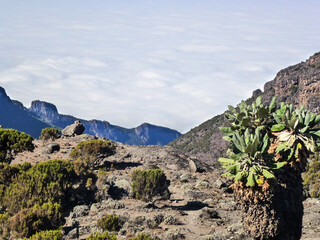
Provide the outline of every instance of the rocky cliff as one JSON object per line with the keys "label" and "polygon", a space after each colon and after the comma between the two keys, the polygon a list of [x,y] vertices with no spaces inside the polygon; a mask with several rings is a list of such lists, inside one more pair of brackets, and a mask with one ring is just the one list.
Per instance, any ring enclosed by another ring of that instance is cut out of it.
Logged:
{"label": "rocky cliff", "polygon": [[[300,106],[303,104],[311,111],[319,113],[320,111],[320,52],[315,54],[305,61],[282,70],[276,75],[275,79],[266,83],[262,92],[260,89],[255,90],[251,98],[247,99],[247,102],[251,102],[255,100],[257,96],[261,96],[264,103],[269,103],[273,96],[277,96],[278,105],[281,102],[292,103],[296,106]],[[169,144],[176,149],[182,152],[194,155],[203,161],[212,164],[216,163],[217,158],[223,155],[226,149],[227,143],[221,139],[222,134],[218,128],[227,124],[224,118],[224,114],[221,114],[203,123],[197,127],[192,129],[181,137]]]}
{"label": "rocky cliff", "polygon": [[106,121],[94,120],[87,120],[79,119],[75,117],[68,115],[59,114],[57,109],[55,105],[41,101],[37,100],[33,101],[29,110],[38,117],[42,120],[49,124],[51,124],[61,128],[65,128],[68,125],[72,124],[75,120],[81,120],[86,129],[85,133],[93,135],[100,137],[105,137],[112,140],[127,144],[134,145],[165,145],[170,142],[182,135],[178,131],[163,127],[153,125],[145,123],[135,128],[129,129],[113,125]]}

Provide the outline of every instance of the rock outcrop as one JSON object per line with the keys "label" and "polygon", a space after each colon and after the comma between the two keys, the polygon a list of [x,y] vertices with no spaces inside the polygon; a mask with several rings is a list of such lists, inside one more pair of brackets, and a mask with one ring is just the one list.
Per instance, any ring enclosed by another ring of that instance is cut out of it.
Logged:
{"label": "rock outcrop", "polygon": [[75,124],[72,124],[63,129],[61,133],[62,133],[62,136],[67,137],[69,137],[83,134],[85,130],[85,128],[83,124],[78,120],[77,120],[73,123]]}

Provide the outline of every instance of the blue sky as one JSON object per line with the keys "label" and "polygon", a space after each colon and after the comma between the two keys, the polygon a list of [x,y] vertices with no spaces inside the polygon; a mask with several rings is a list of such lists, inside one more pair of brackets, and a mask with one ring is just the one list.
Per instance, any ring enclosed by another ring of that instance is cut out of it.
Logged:
{"label": "blue sky", "polygon": [[30,106],[31,101],[38,99],[54,103],[61,113],[74,115],[81,118],[106,120],[113,124],[129,127],[134,127],[144,122],[165,126],[185,132],[225,110],[228,104],[234,105],[251,96],[252,91],[258,88],[262,89],[265,82],[273,79],[278,71],[287,66],[301,62],[314,53],[320,51],[320,1],[290,1],[202,0],[164,0],[158,1],[136,0],[73,0],[39,1],[0,0],[0,86],[4,87],[11,98],[21,101],[26,106]]}

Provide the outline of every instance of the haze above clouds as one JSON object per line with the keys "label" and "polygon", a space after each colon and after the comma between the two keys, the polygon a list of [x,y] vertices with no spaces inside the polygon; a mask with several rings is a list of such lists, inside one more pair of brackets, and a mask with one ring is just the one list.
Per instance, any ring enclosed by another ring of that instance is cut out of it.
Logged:
{"label": "haze above clouds", "polygon": [[280,69],[304,60],[314,53],[320,51],[320,2],[315,0],[297,1],[249,1],[179,0],[145,1],[78,0],[34,1],[0,0],[0,85],[6,89],[9,96],[22,102],[26,106],[30,106],[31,101],[38,99],[54,103],[60,112],[82,118],[106,120],[113,124],[128,127],[134,127],[144,122],[165,126],[185,132],[225,110],[228,104],[234,105],[251,96],[252,91],[258,88],[262,89],[265,82],[272,80]]}

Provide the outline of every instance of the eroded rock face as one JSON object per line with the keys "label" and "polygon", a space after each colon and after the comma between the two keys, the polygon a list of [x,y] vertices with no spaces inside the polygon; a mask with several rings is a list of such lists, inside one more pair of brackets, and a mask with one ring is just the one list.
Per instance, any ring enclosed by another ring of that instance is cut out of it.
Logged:
{"label": "eroded rock face", "polygon": [[77,135],[80,135],[84,133],[85,129],[84,125],[78,120],[77,119],[74,123],[74,124],[68,126],[64,129],[62,131],[62,136],[69,137]]}

